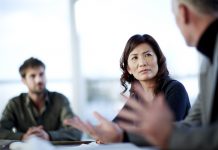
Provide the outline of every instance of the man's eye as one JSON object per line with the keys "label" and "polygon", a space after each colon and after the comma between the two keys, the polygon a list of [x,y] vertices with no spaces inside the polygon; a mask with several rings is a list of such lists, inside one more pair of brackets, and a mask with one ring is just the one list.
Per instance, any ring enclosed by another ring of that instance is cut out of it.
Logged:
{"label": "man's eye", "polygon": [[32,75],[29,77],[34,78],[35,78],[35,75]]}
{"label": "man's eye", "polygon": [[44,73],[40,73],[40,77],[44,76]]}

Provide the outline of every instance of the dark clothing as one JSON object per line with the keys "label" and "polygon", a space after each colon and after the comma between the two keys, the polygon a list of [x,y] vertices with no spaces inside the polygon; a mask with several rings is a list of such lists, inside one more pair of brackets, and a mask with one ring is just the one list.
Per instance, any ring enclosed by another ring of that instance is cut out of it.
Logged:
{"label": "dark clothing", "polygon": [[208,58],[211,62],[212,64],[213,62],[213,58],[215,49],[216,39],[218,31],[218,20],[215,20],[208,28],[203,34],[199,41],[198,45],[197,46],[198,51],[200,52]]}
{"label": "dark clothing", "polygon": [[[183,120],[186,116],[187,115],[189,110],[191,106],[190,105],[189,98],[187,92],[185,88],[181,83],[176,80],[174,80],[168,77],[164,80],[162,85],[161,88],[160,93],[161,91],[164,95],[168,105],[169,105],[169,107],[173,113],[174,115],[175,121]],[[130,95],[133,98],[137,100],[138,99],[139,99],[137,95],[136,94],[131,92]],[[124,105],[124,109],[126,106],[127,105]],[[118,119],[116,118],[115,118],[114,121]]]}
{"label": "dark clothing", "polygon": [[[169,78],[166,78],[161,87],[161,93],[162,91],[164,95],[166,100],[169,107],[172,111],[174,115],[176,121],[183,120],[186,116],[187,115],[190,108],[190,104],[188,95],[185,88],[184,87],[181,83],[168,77]],[[141,137],[137,135],[130,133],[125,133],[124,136],[124,141],[127,142],[132,142],[137,145],[148,145],[148,143]],[[131,97],[135,98],[136,99],[140,99],[134,93],[130,93]],[[117,117],[113,120],[116,122],[120,120],[118,119],[123,119],[121,118]],[[125,104],[123,109],[126,108]]]}
{"label": "dark clothing", "polygon": [[218,119],[218,82],[217,84],[218,80],[218,76],[217,74],[217,78],[215,82],[216,82],[216,86],[215,93],[214,97],[212,110],[211,115],[211,121],[210,119],[211,123],[211,124],[216,123]]}
{"label": "dark clothing", "polygon": [[179,121],[184,119],[188,113],[191,106],[190,103],[188,95],[186,90],[184,86],[178,81],[169,78],[165,80],[162,87],[162,91],[165,96],[165,98],[169,107],[173,113],[174,115],[175,121]]}
{"label": "dark clothing", "polygon": [[59,93],[55,92],[46,91],[45,106],[39,113],[27,93],[22,93],[18,96],[11,99],[8,103],[4,111],[3,112],[2,117],[0,121],[0,139],[4,139],[21,140],[22,136],[30,127],[42,125],[44,130],[49,134],[51,140],[80,140],[81,136],[81,132],[78,130],[70,127],[66,127],[63,123],[64,119],[73,117],[74,115],[70,107],[68,99],[63,95]]}
{"label": "dark clothing", "polygon": [[[205,32],[200,39],[200,40],[197,47],[199,51],[205,55],[210,61],[213,65],[214,61],[213,58],[214,54],[216,41],[216,37],[218,33],[218,19],[211,24]],[[218,74],[217,77],[216,81],[213,81],[216,83],[216,87],[215,91],[214,100],[213,100],[214,102],[212,111],[211,122],[215,122],[218,118],[218,99],[218,80]]]}
{"label": "dark clothing", "polygon": [[217,75],[218,71],[218,19],[208,26],[208,27],[202,35],[199,41],[197,48],[204,56],[200,74],[200,89],[198,97],[189,113],[184,121],[178,123],[173,130],[169,140],[169,149],[190,149],[194,150],[203,149],[217,150],[218,148],[218,101],[218,83],[217,79],[218,79]]}

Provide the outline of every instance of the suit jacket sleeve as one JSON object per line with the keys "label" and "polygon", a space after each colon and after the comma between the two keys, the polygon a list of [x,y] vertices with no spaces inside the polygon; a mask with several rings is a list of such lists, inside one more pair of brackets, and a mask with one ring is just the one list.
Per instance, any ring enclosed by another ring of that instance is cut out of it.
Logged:
{"label": "suit jacket sleeve", "polygon": [[205,126],[203,124],[201,119],[202,115],[201,108],[202,106],[201,101],[202,103],[201,95],[199,95],[198,98],[192,108],[190,112],[184,121],[180,122],[177,123],[174,129],[170,138],[169,145],[169,149],[196,149],[218,149],[218,123]]}
{"label": "suit jacket sleeve", "polygon": [[214,149],[218,149],[218,124],[214,124],[207,127],[199,127],[193,128],[188,130],[183,128],[175,128],[171,136],[170,140],[169,149],[183,149],[188,150],[188,149],[192,150],[197,149],[195,150],[204,149],[212,150]]}

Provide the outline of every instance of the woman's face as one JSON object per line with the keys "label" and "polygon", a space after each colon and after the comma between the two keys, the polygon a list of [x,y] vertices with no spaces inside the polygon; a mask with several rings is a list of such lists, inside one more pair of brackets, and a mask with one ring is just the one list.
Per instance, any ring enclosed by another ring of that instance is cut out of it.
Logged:
{"label": "woman's face", "polygon": [[153,79],[156,75],[158,71],[158,68],[157,57],[150,45],[145,43],[143,43],[139,45],[129,54],[128,61],[128,70],[129,74],[132,74],[137,80],[142,81],[148,81]]}

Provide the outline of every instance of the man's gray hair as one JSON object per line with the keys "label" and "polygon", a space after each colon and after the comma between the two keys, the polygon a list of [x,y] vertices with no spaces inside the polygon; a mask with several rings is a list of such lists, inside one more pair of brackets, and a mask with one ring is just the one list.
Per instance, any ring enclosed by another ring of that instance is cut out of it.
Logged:
{"label": "man's gray hair", "polygon": [[218,16],[218,0],[178,0],[176,1],[192,5],[195,8],[200,12],[204,13],[205,14],[209,14],[213,15]]}

